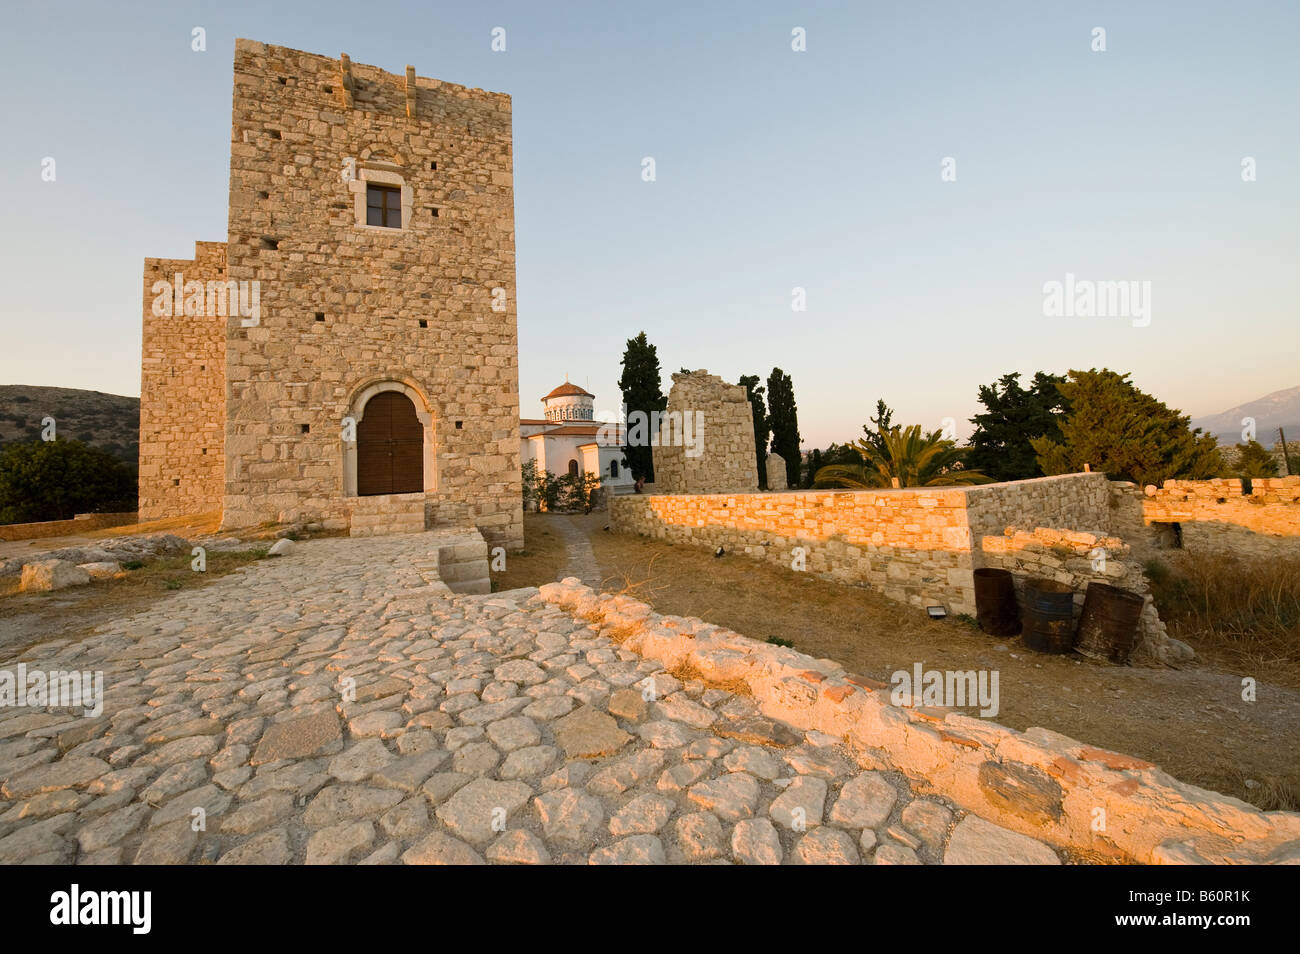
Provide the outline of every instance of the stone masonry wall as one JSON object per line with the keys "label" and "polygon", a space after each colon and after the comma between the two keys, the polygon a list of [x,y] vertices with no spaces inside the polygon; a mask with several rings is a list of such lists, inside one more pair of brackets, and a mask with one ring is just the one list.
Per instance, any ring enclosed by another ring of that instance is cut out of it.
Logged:
{"label": "stone masonry wall", "polygon": [[610,499],[611,523],[615,531],[744,552],[752,557],[792,568],[802,551],[807,572],[839,582],[868,585],[889,597],[918,606],[942,602],[954,612],[974,613],[972,562],[963,491],[951,487],[920,490],[856,491],[819,490],[798,492],[721,495],[624,495]]}
{"label": "stone masonry wall", "polygon": [[[696,494],[757,492],[758,481],[751,406],[744,386],[729,384],[703,370],[688,373],[675,373],[657,443],[652,449],[656,490],[661,493],[685,493]],[[694,449],[689,445],[691,436],[699,443]]]}
{"label": "stone masonry wall", "polygon": [[160,316],[154,314],[155,282],[196,281],[225,281],[227,260],[225,243],[196,242],[194,260],[146,258],[143,276],[143,319],[139,457],[139,519],[148,520],[221,510],[224,479],[225,362],[224,320],[219,317],[178,313]]}
{"label": "stone masonry wall", "polygon": [[1255,556],[1300,555],[1300,475],[1280,478],[1253,479],[1250,494],[1244,494],[1243,482],[1238,478],[1195,481],[1166,480],[1160,488],[1146,486],[1142,502],[1143,521],[1150,525],[1178,524],[1183,549],[1191,551],[1244,553]]}
{"label": "stone masonry wall", "polygon": [[745,552],[751,556],[788,567],[796,562],[796,547],[804,550],[807,570],[821,577],[877,589],[888,597],[920,607],[941,604],[953,613],[975,613],[972,571],[984,562],[975,542],[985,536],[1003,534],[1008,526],[1079,526],[1105,533],[1112,508],[1104,474],[1078,474],[1034,480],[967,487],[910,488],[872,491],[821,490],[763,494],[703,495],[627,495],[611,500],[611,524],[616,531]]}
{"label": "stone masonry wall", "polygon": [[969,523],[974,541],[988,535],[1001,535],[1007,527],[1059,527],[1098,532],[1110,531],[1112,507],[1108,479],[1103,473],[1077,473],[1057,476],[973,486],[965,489]]}
{"label": "stone masonry wall", "polygon": [[[444,511],[467,517],[493,542],[522,546],[511,122],[510,97],[240,39],[236,44],[229,203],[229,278],[261,282],[261,320],[257,327],[242,327],[237,315],[226,322],[227,360],[224,524],[231,527],[311,515],[344,525],[348,515],[342,423],[360,392],[379,382],[398,381],[420,395],[432,419],[435,471],[424,476],[435,524]],[[348,161],[355,161],[355,174],[405,186],[403,229],[358,225],[356,181],[348,182]]]}

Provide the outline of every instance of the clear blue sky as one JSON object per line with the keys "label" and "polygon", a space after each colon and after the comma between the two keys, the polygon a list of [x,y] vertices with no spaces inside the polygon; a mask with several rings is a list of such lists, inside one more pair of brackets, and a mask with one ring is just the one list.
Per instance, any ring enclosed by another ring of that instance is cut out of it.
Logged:
{"label": "clear blue sky", "polygon": [[[598,409],[615,409],[623,342],[644,328],[658,348],[664,371],[704,367],[731,380],[778,365],[793,376],[805,446],[855,438],[879,395],[896,408],[895,421],[933,426],[951,415],[966,434],[978,387],[1007,371],[1103,366],[1132,371],[1139,386],[1191,414],[1210,413],[1299,383],[1300,2],[604,3],[52,3],[7,3],[0,49],[5,227],[1,232],[0,381],[138,393],[142,258],[190,256],[194,240],[225,239],[233,38],[241,36],[380,66],[507,93],[513,96],[522,413],[530,417],[565,374],[596,393]],[[1070,273],[1086,279],[1151,281],[1152,323],[1042,316],[1043,284]],[[192,27],[207,29],[207,53],[190,51]],[[808,312],[791,312],[792,287],[807,289]],[[1257,159],[1258,182],[1241,181],[1242,157]],[[41,182],[41,159],[56,158],[57,182]],[[807,52],[791,51],[791,28],[806,28]],[[957,182],[941,182],[940,161],[956,158]],[[1105,27],[1107,52],[1091,52],[1091,29]],[[643,156],[657,160],[657,182],[641,181]],[[506,28],[507,52],[490,50],[494,26]]]}

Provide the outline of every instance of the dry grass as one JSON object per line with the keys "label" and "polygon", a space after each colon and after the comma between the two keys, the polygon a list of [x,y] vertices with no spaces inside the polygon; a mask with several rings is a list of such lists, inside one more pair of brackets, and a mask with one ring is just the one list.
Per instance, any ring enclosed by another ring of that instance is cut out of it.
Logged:
{"label": "dry grass", "polygon": [[494,592],[525,587],[558,580],[567,560],[563,539],[552,523],[552,519],[547,515],[524,513],[525,545],[523,550],[506,554],[506,570],[490,573]]}
{"label": "dry grass", "polygon": [[727,691],[739,696],[753,696],[753,690],[743,679],[717,680],[709,678],[687,660],[685,660],[676,666],[665,671],[683,683],[694,681],[702,683],[709,688],[715,688]]}
{"label": "dry grass", "polygon": [[209,552],[204,573],[191,570],[191,556],[187,553],[154,560],[117,578],[95,581],[88,585],[45,593],[22,593],[18,591],[20,577],[10,577],[0,582],[0,656],[17,656],[35,644],[54,638],[72,638],[89,633],[104,621],[147,609],[149,605],[179,590],[204,586],[265,556],[265,549],[242,552]]}
{"label": "dry grass", "polygon": [[1300,558],[1262,558],[1228,553],[1212,554],[1173,551],[1166,560],[1151,561],[1147,567],[1157,607],[1171,634],[1191,644],[1202,656],[1229,670],[1291,687],[1300,687]]}
{"label": "dry grass", "polygon": [[220,527],[221,511],[175,517],[105,528],[87,532],[85,536],[91,538],[110,538],[119,536],[170,533],[188,538],[194,536],[217,533]]}

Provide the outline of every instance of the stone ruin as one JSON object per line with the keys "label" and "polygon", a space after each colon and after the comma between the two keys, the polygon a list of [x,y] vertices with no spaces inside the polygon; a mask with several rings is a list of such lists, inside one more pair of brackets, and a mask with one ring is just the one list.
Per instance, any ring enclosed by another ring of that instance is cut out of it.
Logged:
{"label": "stone ruin", "polygon": [[786,463],[782,456],[774,452],[767,455],[766,460],[766,474],[767,490],[772,491],[782,491],[788,489]]}
{"label": "stone ruin", "polygon": [[656,493],[714,494],[719,493],[751,493],[759,491],[751,407],[746,388],[728,383],[704,370],[674,374],[666,410],[662,413],[652,449]]}

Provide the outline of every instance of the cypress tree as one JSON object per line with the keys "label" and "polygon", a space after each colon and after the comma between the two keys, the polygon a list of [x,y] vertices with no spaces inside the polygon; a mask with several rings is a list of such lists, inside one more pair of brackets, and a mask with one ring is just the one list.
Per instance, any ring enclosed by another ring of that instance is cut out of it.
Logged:
{"label": "cypress tree", "polygon": [[784,458],[787,472],[787,482],[790,487],[800,487],[800,436],[798,428],[797,410],[791,377],[778,368],[774,368],[767,381],[767,393],[771,434],[771,451]]}
{"label": "cypress tree", "polygon": [[[652,448],[650,442],[654,436],[650,427],[651,414],[665,410],[666,399],[661,386],[661,373],[656,347],[648,342],[643,330],[637,337],[628,340],[622,360],[622,372],[619,383],[628,423],[625,436],[624,457],[634,479],[644,478],[648,483],[654,480]],[[636,420],[633,416],[636,411],[644,415],[644,423],[639,427],[633,426]]]}

